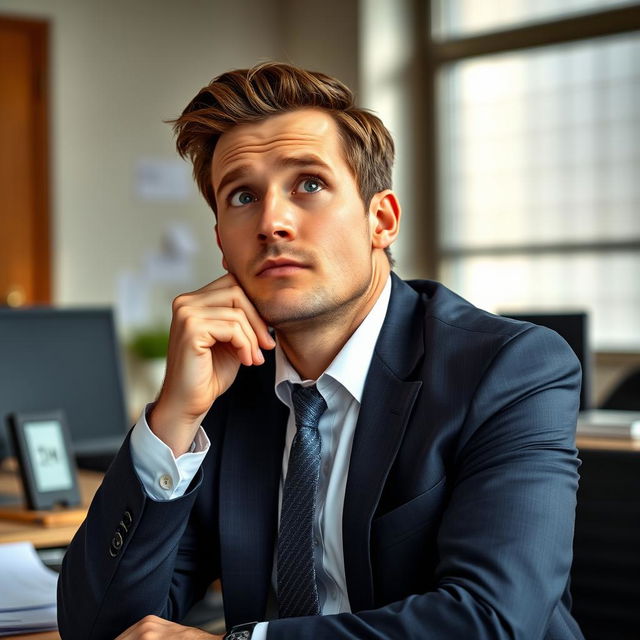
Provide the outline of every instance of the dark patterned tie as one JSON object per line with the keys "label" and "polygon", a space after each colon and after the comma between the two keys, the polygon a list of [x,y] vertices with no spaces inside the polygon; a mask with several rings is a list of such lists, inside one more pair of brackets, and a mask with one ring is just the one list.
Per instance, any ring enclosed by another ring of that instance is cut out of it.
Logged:
{"label": "dark patterned tie", "polygon": [[281,618],[299,616],[316,615],[320,613],[313,549],[313,527],[321,457],[321,439],[318,429],[319,419],[328,406],[314,385],[306,388],[295,384],[292,396],[297,432],[293,440],[288,463],[288,469],[283,491],[277,554],[277,579],[279,614]]}

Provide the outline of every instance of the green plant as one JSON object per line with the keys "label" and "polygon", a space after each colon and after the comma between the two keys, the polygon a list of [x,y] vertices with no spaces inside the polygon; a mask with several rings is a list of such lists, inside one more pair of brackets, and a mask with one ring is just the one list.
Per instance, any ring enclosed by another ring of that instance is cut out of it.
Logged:
{"label": "green plant", "polygon": [[163,329],[149,329],[143,330],[136,333],[129,344],[129,348],[132,353],[141,359],[146,359],[165,358],[167,354],[169,338],[169,334],[167,330]]}

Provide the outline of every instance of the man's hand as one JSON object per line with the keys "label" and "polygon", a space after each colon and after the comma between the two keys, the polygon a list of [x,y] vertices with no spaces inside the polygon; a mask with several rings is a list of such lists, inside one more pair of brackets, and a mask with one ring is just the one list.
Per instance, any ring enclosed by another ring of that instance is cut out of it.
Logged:
{"label": "man's hand", "polygon": [[271,349],[276,345],[268,332],[267,326],[232,275],[228,274],[196,291],[178,296],[174,301],[165,379],[157,401],[148,418],[150,429],[171,448],[176,457],[189,450],[201,421],[213,403],[234,381],[241,365],[261,365],[265,361],[260,349]]}
{"label": "man's hand", "polygon": [[148,615],[130,627],[117,637],[115,640],[161,640],[165,639],[186,640],[222,640],[223,636],[213,635],[196,628],[183,626],[158,617],[153,615]]}

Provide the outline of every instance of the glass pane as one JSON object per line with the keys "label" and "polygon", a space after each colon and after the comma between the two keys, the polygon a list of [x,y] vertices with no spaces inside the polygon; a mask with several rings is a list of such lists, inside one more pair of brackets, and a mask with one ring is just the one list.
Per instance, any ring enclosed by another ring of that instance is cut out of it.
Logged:
{"label": "glass pane", "polygon": [[586,253],[563,255],[459,258],[445,260],[442,266],[442,279],[445,284],[481,308],[498,313],[517,312],[588,311],[592,346],[600,350],[640,349],[640,255],[631,253]]}
{"label": "glass pane", "polygon": [[463,37],[480,33],[520,27],[527,24],[563,18],[578,14],[605,10],[635,4],[634,0],[432,0],[432,20],[434,37],[440,39]]}
{"label": "glass pane", "polygon": [[449,65],[439,77],[439,135],[441,212],[440,243],[445,248],[480,247],[567,242],[589,242],[640,239],[640,32],[570,44],[478,58]]}

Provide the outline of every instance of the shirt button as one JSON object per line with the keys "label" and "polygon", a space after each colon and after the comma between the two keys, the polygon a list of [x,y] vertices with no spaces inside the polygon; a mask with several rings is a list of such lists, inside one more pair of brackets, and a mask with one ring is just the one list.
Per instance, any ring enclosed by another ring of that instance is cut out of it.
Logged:
{"label": "shirt button", "polygon": [[314,545],[315,547],[319,547],[320,546],[320,542],[319,542],[318,538],[314,538]]}
{"label": "shirt button", "polygon": [[159,484],[162,489],[167,490],[167,491],[172,489],[173,487],[173,481],[172,477],[168,474],[164,474],[160,477],[159,482]]}

